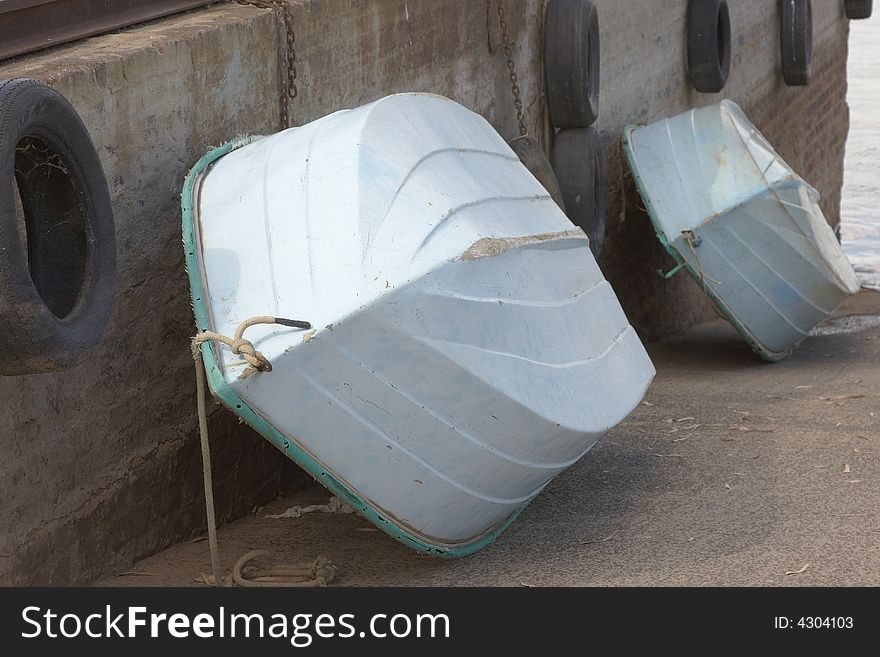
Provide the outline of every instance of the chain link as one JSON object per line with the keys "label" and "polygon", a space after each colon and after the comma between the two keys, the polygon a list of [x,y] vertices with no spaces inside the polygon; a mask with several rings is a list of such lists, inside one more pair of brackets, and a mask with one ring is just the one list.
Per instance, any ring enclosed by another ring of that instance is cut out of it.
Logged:
{"label": "chain link", "polygon": [[[539,93],[542,128],[542,144],[546,156],[549,159],[551,155],[551,138],[554,133],[549,118],[549,107],[547,97],[547,86],[546,69],[542,60],[539,73],[540,87]],[[543,0],[540,16],[539,32],[540,34],[540,52],[542,57],[546,50],[546,28],[548,7],[550,0]]]}
{"label": "chain link", "polygon": [[[518,84],[518,80],[513,59],[513,53],[504,9],[503,4],[503,0],[494,0],[496,4],[502,35],[502,44],[506,59],[517,118],[518,127],[520,136],[527,136],[527,129],[524,116],[521,94]],[[487,0],[491,3],[493,0]]]}
{"label": "chain link", "polygon": [[281,126],[283,130],[291,126],[290,106],[293,100],[298,96],[295,38],[292,12],[290,3],[283,0],[232,0],[238,4],[268,9],[272,9],[275,13],[276,18],[280,16],[284,26],[286,45],[286,74],[279,74],[279,110]]}

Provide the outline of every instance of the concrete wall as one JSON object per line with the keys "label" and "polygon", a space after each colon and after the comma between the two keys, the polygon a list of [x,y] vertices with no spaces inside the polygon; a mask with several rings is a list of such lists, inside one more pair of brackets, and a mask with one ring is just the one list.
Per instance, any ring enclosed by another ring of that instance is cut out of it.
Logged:
{"label": "concrete wall", "polygon": [[[193,330],[180,243],[179,191],[187,169],[209,148],[243,133],[264,133],[277,129],[279,76],[285,42],[270,11],[232,4],[224,4],[0,64],[0,78],[22,75],[48,80],[72,101],[91,130],[110,182],[117,222],[120,287],[114,316],[105,340],[91,362],[59,374],[0,379],[0,584],[82,582],[127,568],[131,561],[200,530],[204,519],[188,338]],[[297,125],[341,108],[355,106],[395,91],[421,90],[444,94],[485,115],[506,138],[515,136],[516,124],[497,21],[478,0],[294,0],[299,94],[290,107]],[[710,312],[698,289],[682,276],[666,283],[653,271],[669,262],[656,243],[620,159],[619,129],[628,122],[648,121],[717,99],[691,91],[684,77],[684,0],[598,0],[602,37],[602,96],[600,121],[608,160],[609,232],[601,264],[633,322],[646,337],[665,333],[703,318]],[[838,2],[815,2],[814,82],[803,90],[786,89],[780,81],[776,0],[731,2],[735,43],[731,78],[724,95],[741,103],[789,162],[821,190],[829,219],[836,222],[847,115],[844,99],[847,26]],[[303,484],[303,475],[228,412],[214,407],[211,418],[220,517],[236,517],[285,488]],[[543,121],[539,87],[540,1],[505,1],[530,131],[539,135]]]}
{"label": "concrete wall", "polygon": [[[134,560],[204,527],[192,364],[187,340],[194,330],[180,242],[179,194],[186,171],[208,149],[241,134],[278,130],[279,49],[285,43],[270,10],[224,4],[0,64],[0,77],[29,76],[52,83],[72,101],[92,133],[110,183],[118,231],[119,291],[113,318],[104,341],[91,362],[59,374],[0,379],[0,583],[78,583],[124,569]],[[447,94],[490,117],[506,133],[513,134],[514,118],[502,58],[487,56],[486,6],[465,0],[334,1],[295,3],[300,94],[291,108],[297,124],[399,90],[422,89]],[[229,412],[215,408],[211,421],[220,516],[231,518],[276,495],[280,487],[304,483],[299,471]],[[526,15],[512,16],[511,27],[524,45],[533,41],[538,29],[535,6]],[[529,64],[530,50],[522,47],[518,62],[525,88],[533,89],[537,62]]]}
{"label": "concrete wall", "polygon": [[[22,75],[47,80],[68,97],[81,114],[100,153],[111,190],[117,229],[119,288],[114,313],[104,341],[90,362],[62,373],[0,379],[0,454],[0,583],[78,583],[125,567],[133,558],[185,536],[204,523],[199,453],[194,412],[194,375],[186,338],[194,331],[181,248],[179,198],[183,175],[201,152],[239,133],[274,129],[278,104],[267,90],[275,88],[276,58],[266,44],[276,40],[273,18],[251,9],[225,7],[194,13],[114,35],[91,39],[0,66],[0,78]],[[275,495],[285,475],[291,476],[276,452],[239,426],[227,412],[211,415],[223,516],[239,515]]]}

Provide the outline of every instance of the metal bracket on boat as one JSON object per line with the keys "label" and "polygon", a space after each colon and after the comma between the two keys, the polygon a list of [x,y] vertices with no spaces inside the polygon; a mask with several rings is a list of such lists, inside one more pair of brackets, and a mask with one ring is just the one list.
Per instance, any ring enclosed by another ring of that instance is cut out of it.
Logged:
{"label": "metal bracket on boat", "polygon": [[680,262],[672,269],[668,272],[664,272],[662,268],[659,268],[655,271],[662,277],[667,280],[671,278],[675,275],[685,266],[686,262]]}

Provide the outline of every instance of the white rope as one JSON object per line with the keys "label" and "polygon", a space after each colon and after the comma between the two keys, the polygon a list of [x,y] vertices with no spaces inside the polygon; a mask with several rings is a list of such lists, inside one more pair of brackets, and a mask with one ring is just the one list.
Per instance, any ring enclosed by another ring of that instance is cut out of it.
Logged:
{"label": "white rope", "polygon": [[308,322],[265,316],[258,316],[246,320],[237,327],[233,338],[211,331],[205,331],[196,335],[192,340],[191,347],[196,372],[198,413],[209,543],[213,576],[201,575],[203,583],[219,586],[248,586],[297,587],[324,586],[333,580],[336,568],[329,560],[319,557],[313,564],[280,565],[266,568],[250,567],[250,563],[270,556],[268,552],[262,551],[248,552],[237,561],[230,576],[224,578],[219,552],[213,489],[211,459],[205,398],[206,390],[206,378],[201,349],[203,344],[210,341],[218,341],[228,346],[234,354],[243,356],[252,372],[271,372],[271,363],[242,335],[246,329],[256,324],[276,324],[305,329],[312,328]]}

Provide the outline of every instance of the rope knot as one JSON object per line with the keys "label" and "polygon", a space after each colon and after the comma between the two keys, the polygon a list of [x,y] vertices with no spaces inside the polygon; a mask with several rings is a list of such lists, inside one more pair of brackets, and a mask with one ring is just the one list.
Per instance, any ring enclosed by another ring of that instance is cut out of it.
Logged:
{"label": "rope knot", "polygon": [[336,573],[336,567],[331,561],[323,557],[318,557],[313,564],[313,576],[317,586],[326,586],[334,580]]}
{"label": "rope knot", "polygon": [[261,372],[270,372],[272,369],[271,363],[267,360],[263,354],[256,350],[254,346],[249,340],[243,338],[233,339],[230,347],[233,353],[242,356],[250,366]]}
{"label": "rope knot", "polygon": [[233,354],[242,356],[252,369],[261,372],[272,372],[272,365],[264,355],[255,348],[252,342],[244,338],[243,334],[246,329],[256,324],[275,324],[302,329],[311,329],[311,323],[299,320],[293,320],[271,316],[258,316],[246,320],[237,326],[233,338],[208,330],[198,333],[192,340],[193,357],[198,360],[200,353],[201,344],[208,341],[218,341],[229,347]]}

